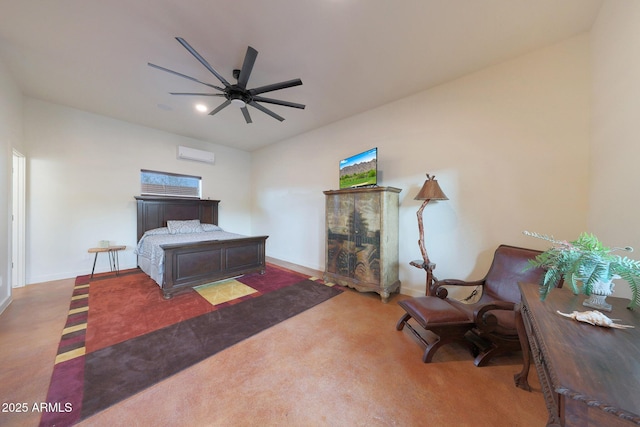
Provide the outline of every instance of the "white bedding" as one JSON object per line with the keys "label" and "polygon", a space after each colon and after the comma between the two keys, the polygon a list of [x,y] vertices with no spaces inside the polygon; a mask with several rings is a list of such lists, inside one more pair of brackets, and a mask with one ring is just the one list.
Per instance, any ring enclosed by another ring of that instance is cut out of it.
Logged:
{"label": "white bedding", "polygon": [[141,269],[155,281],[158,285],[162,286],[164,271],[164,250],[159,246],[166,244],[174,244],[194,242],[214,240],[226,240],[247,237],[243,235],[227,232],[217,227],[217,231],[208,231],[191,233],[175,234],[170,234],[168,229],[164,228],[147,231],[142,237],[138,243],[136,250],[138,257],[138,264]]}

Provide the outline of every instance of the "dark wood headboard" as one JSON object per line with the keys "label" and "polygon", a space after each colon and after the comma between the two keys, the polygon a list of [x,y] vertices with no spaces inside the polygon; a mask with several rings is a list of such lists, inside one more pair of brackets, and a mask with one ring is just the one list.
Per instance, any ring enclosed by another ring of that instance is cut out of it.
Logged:
{"label": "dark wood headboard", "polygon": [[145,231],[166,226],[168,220],[184,220],[199,219],[201,223],[218,224],[218,208],[219,200],[207,200],[183,198],[157,197],[151,196],[135,196],[137,203],[137,241],[140,240]]}

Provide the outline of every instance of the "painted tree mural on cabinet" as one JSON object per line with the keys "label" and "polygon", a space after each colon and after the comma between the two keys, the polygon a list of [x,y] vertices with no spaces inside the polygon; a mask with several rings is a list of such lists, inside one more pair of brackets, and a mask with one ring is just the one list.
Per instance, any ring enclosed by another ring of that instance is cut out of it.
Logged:
{"label": "painted tree mural on cabinet", "polygon": [[398,194],[401,190],[390,187],[375,187],[362,189],[326,191],[326,218],[327,246],[325,280],[354,288],[360,291],[371,291],[378,292],[385,303],[391,292],[398,290],[400,283],[398,279]]}

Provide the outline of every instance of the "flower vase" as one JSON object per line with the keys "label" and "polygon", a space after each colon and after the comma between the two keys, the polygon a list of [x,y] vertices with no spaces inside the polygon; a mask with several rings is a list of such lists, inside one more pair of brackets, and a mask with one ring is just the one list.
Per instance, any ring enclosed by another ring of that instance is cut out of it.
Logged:
{"label": "flower vase", "polygon": [[621,278],[617,275],[614,275],[610,281],[606,282],[599,282],[594,285],[588,298],[583,301],[583,305],[588,307],[593,308],[604,311],[611,312],[612,310],[612,306],[606,302],[606,298],[613,293],[613,290],[615,285],[611,280]]}

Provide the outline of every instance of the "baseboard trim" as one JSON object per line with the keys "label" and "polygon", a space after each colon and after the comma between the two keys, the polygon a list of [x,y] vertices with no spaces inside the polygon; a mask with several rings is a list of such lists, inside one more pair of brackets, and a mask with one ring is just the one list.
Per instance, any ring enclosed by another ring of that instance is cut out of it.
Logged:
{"label": "baseboard trim", "polygon": [[[267,262],[275,264],[288,269],[312,276],[322,278],[324,274],[324,272],[307,267],[298,265],[290,262],[267,256],[264,258]],[[400,294],[409,296],[413,297],[420,296],[424,296],[424,289],[418,289],[408,288],[401,284],[400,289]]]}
{"label": "baseboard trim", "polygon": [[290,262],[267,256],[264,259],[268,262],[300,273],[315,277],[322,278],[324,273],[323,271],[316,270],[312,268],[307,267],[298,265]]}
{"label": "baseboard trim", "polygon": [[12,301],[12,297],[13,296],[9,295],[0,303],[0,315],[3,313],[6,308],[8,308]]}

